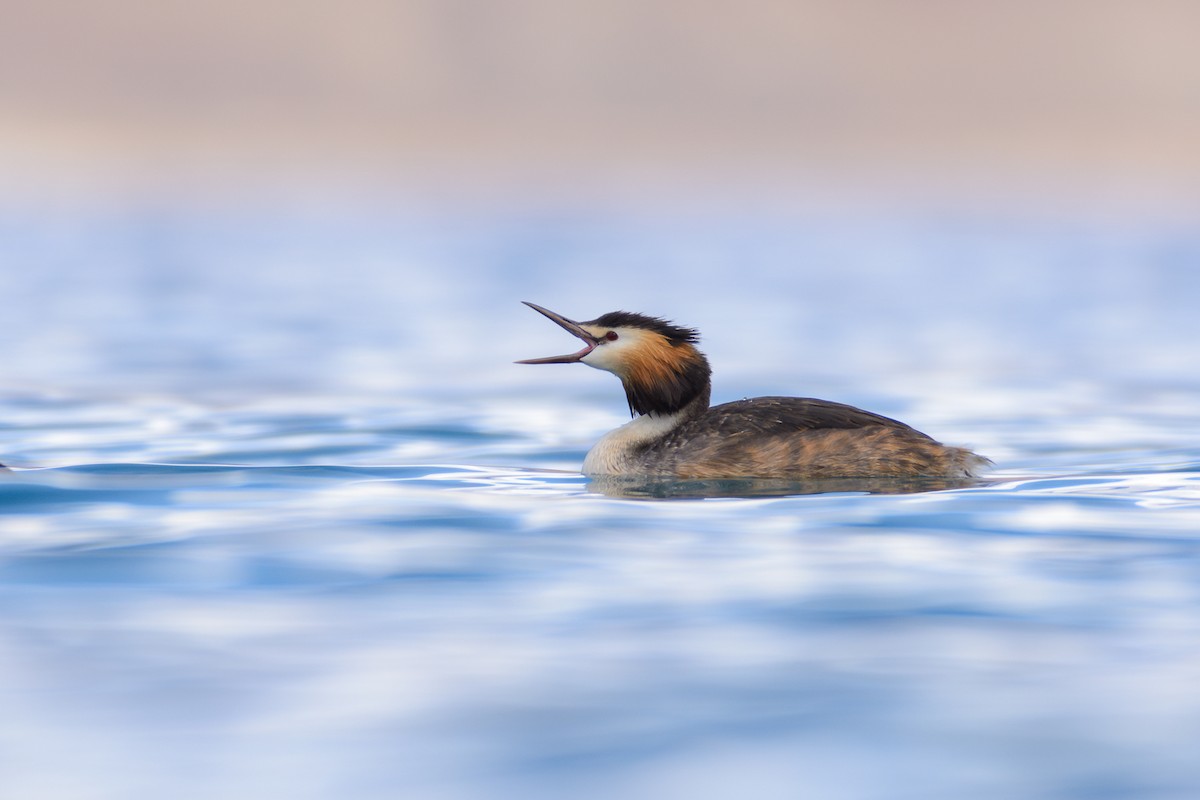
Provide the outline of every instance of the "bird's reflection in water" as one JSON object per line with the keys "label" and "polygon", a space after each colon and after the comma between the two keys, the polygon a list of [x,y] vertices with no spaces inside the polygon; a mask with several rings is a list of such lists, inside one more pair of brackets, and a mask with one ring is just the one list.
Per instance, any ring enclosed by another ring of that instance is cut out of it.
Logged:
{"label": "bird's reflection in water", "polygon": [[647,476],[597,476],[589,480],[587,487],[589,491],[611,497],[642,499],[758,498],[833,493],[890,494],[910,494],[964,488],[982,485],[985,481],[969,478],[925,477],[872,477],[795,480],[768,478],[743,478],[687,480]]}

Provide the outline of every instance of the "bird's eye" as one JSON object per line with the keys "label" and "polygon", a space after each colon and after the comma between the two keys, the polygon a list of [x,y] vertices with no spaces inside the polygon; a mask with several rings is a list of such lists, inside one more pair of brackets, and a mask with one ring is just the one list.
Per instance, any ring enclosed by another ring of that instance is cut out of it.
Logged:
{"label": "bird's eye", "polygon": [[605,335],[605,339],[608,341],[614,341],[619,338],[618,334],[614,331],[608,331]]}

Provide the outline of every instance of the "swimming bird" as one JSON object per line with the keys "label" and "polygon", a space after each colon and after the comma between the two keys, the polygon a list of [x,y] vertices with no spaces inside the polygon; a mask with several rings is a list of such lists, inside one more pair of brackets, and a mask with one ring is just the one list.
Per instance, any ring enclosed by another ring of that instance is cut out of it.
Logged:
{"label": "swimming bird", "polygon": [[588,452],[581,471],[588,476],[661,476],[681,479],[776,478],[786,479],[918,477],[969,478],[991,461],[964,448],[946,446],[902,422],[845,404],[816,399],[774,396],[746,399],[710,407],[711,370],[706,356],[697,348],[699,332],[656,317],[622,311],[610,312],[586,322],[577,322],[528,301],[524,302],[584,342],[584,348],[572,354],[522,360],[521,364],[580,363],[615,374],[622,382],[633,420],[604,435]]}

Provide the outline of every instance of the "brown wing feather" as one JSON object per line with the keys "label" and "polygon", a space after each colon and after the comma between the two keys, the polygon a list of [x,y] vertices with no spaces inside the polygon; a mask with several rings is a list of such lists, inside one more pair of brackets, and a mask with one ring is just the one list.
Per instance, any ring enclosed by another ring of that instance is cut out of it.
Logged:
{"label": "brown wing feather", "polygon": [[693,436],[707,429],[724,434],[740,431],[746,431],[762,434],[786,434],[792,431],[830,429],[848,429],[880,426],[897,429],[928,439],[926,435],[897,420],[844,404],[811,398],[783,397],[760,397],[717,405],[689,425],[689,433]]}
{"label": "brown wing feather", "polygon": [[643,455],[648,470],[688,478],[704,478],[746,475],[765,477],[816,477],[946,475],[968,472],[969,452],[944,446],[902,422],[847,405],[808,398],[766,397],[719,405],[681,426],[647,448]]}

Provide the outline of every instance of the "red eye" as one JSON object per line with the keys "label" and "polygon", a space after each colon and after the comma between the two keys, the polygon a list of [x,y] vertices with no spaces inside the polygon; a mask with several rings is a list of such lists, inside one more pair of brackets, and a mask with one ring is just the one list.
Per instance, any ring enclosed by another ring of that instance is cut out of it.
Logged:
{"label": "red eye", "polygon": [[609,341],[614,341],[619,338],[618,334],[614,331],[610,331],[605,334],[605,338]]}

